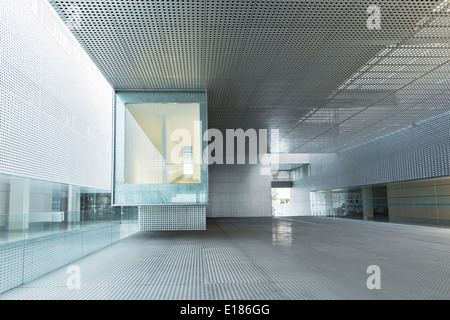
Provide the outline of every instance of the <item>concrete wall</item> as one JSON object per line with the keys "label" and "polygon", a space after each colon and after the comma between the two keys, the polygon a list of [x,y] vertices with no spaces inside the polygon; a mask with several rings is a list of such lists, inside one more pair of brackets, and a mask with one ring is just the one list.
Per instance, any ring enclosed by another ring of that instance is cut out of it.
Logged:
{"label": "concrete wall", "polygon": [[271,177],[267,175],[261,175],[260,171],[261,167],[259,164],[255,165],[246,164],[238,165],[214,164],[209,166],[209,202],[206,213],[206,217],[239,217],[262,216],[272,216],[271,203]]}

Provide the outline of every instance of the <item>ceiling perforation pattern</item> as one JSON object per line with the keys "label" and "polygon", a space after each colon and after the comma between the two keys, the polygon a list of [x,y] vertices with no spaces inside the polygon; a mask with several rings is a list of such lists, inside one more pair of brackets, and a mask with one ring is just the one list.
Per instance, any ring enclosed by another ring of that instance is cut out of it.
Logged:
{"label": "ceiling perforation pattern", "polygon": [[[231,1],[217,0],[153,1],[131,0],[49,0],[66,23],[73,21],[73,7],[79,9],[79,26],[71,30],[115,89],[207,89],[209,127],[223,130],[229,128],[278,128],[282,141],[282,152],[336,152],[362,143],[447,111],[450,106],[450,2],[445,0],[373,0],[302,0],[253,0]],[[371,4],[380,7],[380,29],[371,30],[367,26],[367,9]]]}

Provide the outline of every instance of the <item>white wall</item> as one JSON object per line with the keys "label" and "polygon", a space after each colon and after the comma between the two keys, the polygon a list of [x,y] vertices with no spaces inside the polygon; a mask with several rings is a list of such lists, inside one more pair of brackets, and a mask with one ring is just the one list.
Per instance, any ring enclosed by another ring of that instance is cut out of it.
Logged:
{"label": "white wall", "polygon": [[293,181],[293,186],[291,190],[291,196],[290,201],[284,212],[284,215],[295,216],[304,216],[311,215],[310,204],[310,194],[309,185],[304,185],[301,180],[296,180],[298,181]]}
{"label": "white wall", "polygon": [[[167,172],[167,183],[171,183],[183,175],[183,163],[176,163],[176,160],[180,159],[172,159],[172,151],[178,143],[177,141],[172,141],[171,136],[173,131],[177,129],[172,123],[170,117],[166,117],[166,145],[167,149],[166,150]],[[182,152],[178,155],[182,158],[183,157]]]}
{"label": "white wall", "polygon": [[141,127],[136,121],[127,108],[125,111],[125,135],[126,139],[125,148],[125,183],[136,184],[142,183],[145,184],[155,184],[164,182],[163,181],[162,161],[163,162],[162,156],[156,147],[152,143]]}
{"label": "white wall", "polygon": [[0,173],[15,175],[106,190],[111,188],[112,100],[112,89],[69,32],[46,0],[1,0],[0,5],[0,143]]}

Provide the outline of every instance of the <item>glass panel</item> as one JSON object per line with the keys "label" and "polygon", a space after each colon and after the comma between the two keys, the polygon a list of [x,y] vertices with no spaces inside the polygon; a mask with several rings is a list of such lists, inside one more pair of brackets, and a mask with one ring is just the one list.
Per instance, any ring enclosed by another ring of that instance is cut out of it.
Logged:
{"label": "glass panel", "polygon": [[113,204],[123,206],[163,204],[207,204],[207,162],[202,156],[207,147],[207,141],[202,140],[207,128],[206,91],[194,91],[184,92],[170,91],[166,92],[150,91],[121,91],[116,93],[115,113],[114,126],[115,126]]}
{"label": "glass panel", "polygon": [[81,229],[113,224],[118,225],[117,232],[122,232],[132,226],[138,228],[138,214],[137,207],[111,207],[111,192],[107,190],[92,189],[76,186],[9,175],[0,174],[0,244],[42,237],[47,235]]}

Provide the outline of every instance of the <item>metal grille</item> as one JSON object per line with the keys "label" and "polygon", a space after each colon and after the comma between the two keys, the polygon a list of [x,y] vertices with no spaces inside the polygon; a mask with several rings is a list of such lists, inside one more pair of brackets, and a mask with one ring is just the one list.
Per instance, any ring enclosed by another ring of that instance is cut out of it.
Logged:
{"label": "metal grille", "polygon": [[[448,110],[449,90],[450,15],[448,2],[443,0],[421,1],[380,0],[375,2],[366,0],[282,1],[269,0],[235,1],[208,0],[142,2],[137,0],[97,1],[49,0],[65,22],[70,23],[75,15],[81,23],[72,31],[115,89],[208,89],[209,126],[213,128],[258,128],[279,129],[283,141],[281,151],[303,153],[336,152],[365,142]],[[366,9],[375,4],[380,8],[380,29],[371,29],[366,25],[370,16]]]}
{"label": "metal grille", "polygon": [[110,178],[112,102],[112,89],[46,1],[40,0],[24,1],[7,1],[0,2],[0,67],[1,71],[0,76],[0,172],[109,190],[111,183]]}
{"label": "metal grille", "polygon": [[[84,230],[70,232],[34,239],[21,241],[20,243],[2,245],[0,248],[0,293],[1,293],[36,279],[56,269],[108,246],[113,243],[125,237],[138,232],[137,224],[113,224]],[[56,294],[61,293],[61,288],[67,291],[65,287],[65,279],[64,275],[62,280],[58,282]]]}
{"label": "metal grille", "polygon": [[139,206],[139,227],[141,231],[159,231],[182,230],[205,230],[206,226],[206,210],[205,206]]}

